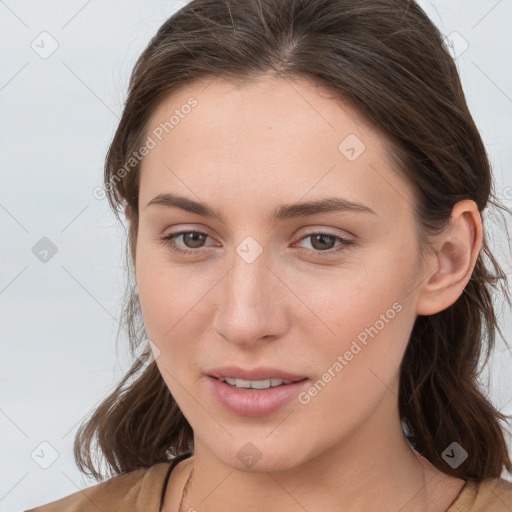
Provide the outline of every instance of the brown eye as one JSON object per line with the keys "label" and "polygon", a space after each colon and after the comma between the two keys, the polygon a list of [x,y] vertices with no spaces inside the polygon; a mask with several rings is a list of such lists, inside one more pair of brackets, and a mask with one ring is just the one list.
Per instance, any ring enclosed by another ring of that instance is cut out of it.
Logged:
{"label": "brown eye", "polygon": [[322,251],[331,249],[334,245],[336,241],[336,237],[332,235],[328,235],[319,233],[319,234],[309,235],[311,239],[311,244],[314,249]]}
{"label": "brown eye", "polygon": [[186,247],[194,249],[201,247],[204,242],[206,235],[198,232],[187,232],[181,234],[183,237],[183,241]]}
{"label": "brown eye", "polygon": [[[166,247],[176,252],[187,254],[197,254],[201,253],[205,250],[203,247],[205,241],[209,236],[204,233],[196,231],[180,231],[182,232],[172,233],[159,238]],[[178,238],[184,239],[181,242],[177,243]]]}
{"label": "brown eye", "polygon": [[[300,241],[310,239],[310,244],[311,248],[305,248],[306,252],[311,255],[320,257],[322,256],[326,257],[334,255],[344,250],[356,245],[356,242],[330,233],[316,232],[302,237]],[[340,243],[335,248],[336,242]]]}

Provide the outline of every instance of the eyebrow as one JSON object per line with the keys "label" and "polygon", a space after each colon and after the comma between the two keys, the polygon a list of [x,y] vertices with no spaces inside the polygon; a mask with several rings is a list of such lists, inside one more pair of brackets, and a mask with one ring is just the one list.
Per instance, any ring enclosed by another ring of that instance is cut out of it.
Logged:
{"label": "eyebrow", "polygon": [[[279,221],[298,217],[311,216],[316,214],[340,211],[359,213],[369,213],[377,215],[371,208],[361,203],[352,201],[338,197],[328,197],[320,200],[281,205],[273,210],[269,217],[270,221]],[[188,198],[171,193],[162,193],[154,197],[146,206],[155,205],[178,208],[188,212],[197,214],[205,217],[212,218],[225,222],[221,214],[205,203],[196,201]]]}

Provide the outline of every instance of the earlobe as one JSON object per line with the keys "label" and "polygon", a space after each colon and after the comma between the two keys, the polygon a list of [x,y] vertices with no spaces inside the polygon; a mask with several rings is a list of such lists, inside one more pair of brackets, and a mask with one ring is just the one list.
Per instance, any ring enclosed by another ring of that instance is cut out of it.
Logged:
{"label": "earlobe", "polygon": [[449,307],[459,298],[470,279],[481,247],[483,237],[481,219],[476,203],[470,200],[463,200],[456,204],[453,209],[450,224],[438,237],[434,244],[430,267],[434,269],[430,274],[424,277],[417,305],[417,315],[429,315],[437,313]]}

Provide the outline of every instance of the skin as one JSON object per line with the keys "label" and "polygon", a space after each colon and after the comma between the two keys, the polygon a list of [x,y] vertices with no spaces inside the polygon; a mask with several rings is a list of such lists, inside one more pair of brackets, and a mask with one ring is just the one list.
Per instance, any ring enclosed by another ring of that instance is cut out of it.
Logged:
{"label": "skin", "polygon": [[[141,171],[136,259],[136,279],[145,323],[163,379],[194,430],[194,458],[180,462],[172,474],[165,495],[164,512],[177,511],[185,482],[194,463],[194,471],[182,510],[213,511],[263,510],[339,512],[371,511],[378,502],[380,512],[445,511],[458,494],[464,482],[444,474],[414,452],[403,437],[398,412],[399,367],[416,317],[447,309],[460,296],[471,275],[482,241],[481,219],[474,201],[461,201],[454,207],[450,226],[436,239],[422,262],[412,208],[416,200],[411,186],[388,159],[386,140],[349,107],[308,81],[264,77],[255,82],[236,85],[220,79],[199,81],[167,97],[151,115],[148,133],[193,97],[199,102],[144,158]],[[225,410],[209,393],[204,371],[230,363],[248,367],[272,365],[317,381],[367,326],[372,326],[396,302],[402,307],[307,405],[293,400],[273,414],[257,418],[242,417]],[[330,197],[342,197],[369,206],[376,214],[340,211],[270,222],[266,216],[279,205]],[[170,192],[206,203],[224,216],[222,221],[162,205],[145,206],[158,194]],[[185,229],[207,234],[202,243],[182,236],[174,240],[182,249],[205,250],[199,255],[184,255],[173,251],[158,238]],[[351,133],[365,144],[365,150],[352,162],[337,147]],[[264,251],[250,264],[235,249],[248,235],[254,238]],[[250,441],[262,454],[255,466],[247,467],[236,455]],[[321,243],[308,236],[322,230],[332,235]],[[335,236],[351,239],[356,245],[342,246]]]}

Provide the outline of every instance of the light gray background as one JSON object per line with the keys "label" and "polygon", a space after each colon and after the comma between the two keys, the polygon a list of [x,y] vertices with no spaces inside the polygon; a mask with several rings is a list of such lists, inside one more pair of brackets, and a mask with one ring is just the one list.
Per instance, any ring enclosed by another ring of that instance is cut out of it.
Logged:
{"label": "light gray background", "polygon": [[[124,234],[107,207],[107,202],[93,197],[93,189],[101,184],[103,160],[124,102],[129,74],[135,60],[160,25],[186,1],[120,1],[76,0],[64,2],[0,0],[0,129],[1,153],[0,217],[0,324],[1,344],[0,373],[0,511],[22,510],[52,501],[96,483],[81,476],[74,464],[72,444],[79,423],[113,388],[130,365],[126,352],[116,350],[115,338],[124,282],[123,268]],[[490,152],[499,195],[512,207],[512,65],[511,0],[446,0],[420,2],[445,36],[450,35],[470,107]],[[490,369],[482,378],[495,405],[505,413],[512,414],[512,358],[500,343]],[[49,237],[59,251],[45,263],[36,258],[31,249],[43,237]],[[44,59],[30,45],[41,44],[42,37],[47,52],[53,39],[59,43],[56,52]],[[511,313],[505,309],[502,319],[508,341],[512,340]],[[495,248],[507,247],[497,239],[504,234],[497,230]],[[501,250],[501,261],[510,275],[510,267],[505,260]]]}

